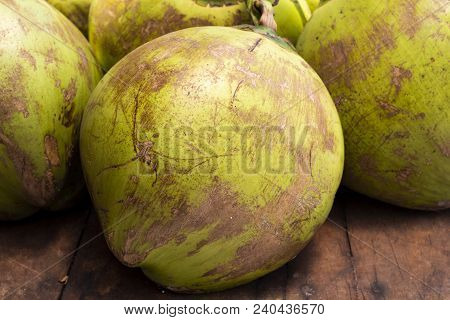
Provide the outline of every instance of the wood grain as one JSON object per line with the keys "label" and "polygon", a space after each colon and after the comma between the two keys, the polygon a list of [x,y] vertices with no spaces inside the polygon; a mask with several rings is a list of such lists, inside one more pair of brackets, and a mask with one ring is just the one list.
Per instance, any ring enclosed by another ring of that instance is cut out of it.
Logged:
{"label": "wood grain", "polygon": [[352,193],[348,194],[345,198],[349,237],[353,254],[355,258],[355,268],[363,299],[450,299],[449,256],[449,249],[450,211],[438,212],[425,212],[403,209],[386,204]]}
{"label": "wood grain", "polygon": [[[120,264],[107,247],[96,216],[92,211],[89,216],[87,209],[74,211],[63,214],[41,214],[25,221],[10,223],[0,223],[0,297],[14,299],[240,299],[450,299],[449,250],[450,211],[435,213],[407,210],[385,204],[343,189],[338,196],[329,219],[320,229],[312,241],[296,258],[280,269],[252,283],[219,293],[196,295],[177,294],[161,288],[146,278],[140,270],[128,268]],[[66,276],[67,284],[58,282]],[[74,248],[80,248],[73,254]]]}
{"label": "wood grain", "polygon": [[72,257],[71,253],[75,248],[80,237],[81,232],[86,222],[88,209],[79,209],[64,213],[42,213],[24,221],[16,222],[0,222],[0,298],[5,299],[58,299],[63,285],[60,281],[66,276],[71,263]]}
{"label": "wood grain", "polygon": [[288,265],[289,271],[289,276],[286,290],[288,299],[357,299],[357,286],[353,266],[353,259],[345,230],[346,226],[346,221],[341,199],[339,197],[336,201],[328,221],[324,224],[308,247],[291,263]]}

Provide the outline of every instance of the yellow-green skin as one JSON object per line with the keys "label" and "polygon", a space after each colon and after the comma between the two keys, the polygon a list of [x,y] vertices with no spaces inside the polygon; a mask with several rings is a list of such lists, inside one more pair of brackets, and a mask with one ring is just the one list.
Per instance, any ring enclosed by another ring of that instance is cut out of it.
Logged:
{"label": "yellow-green skin", "polygon": [[[196,26],[234,26],[244,24],[250,24],[252,20],[245,0],[92,0],[89,22],[89,38],[95,54],[104,69],[108,70],[124,56],[139,46],[155,38],[174,31]],[[306,0],[281,0],[275,8],[275,18],[278,24],[278,34],[288,39],[295,45],[303,26],[311,14]]]}
{"label": "yellow-green skin", "polygon": [[321,0],[306,0],[308,4],[311,11],[312,12],[313,12],[318,8],[321,3]]}
{"label": "yellow-green skin", "polygon": [[56,8],[61,12],[74,23],[81,32],[87,37],[88,35],[88,25],[89,11],[92,0],[45,0]]}
{"label": "yellow-green skin", "polygon": [[447,0],[333,0],[318,8],[299,39],[298,51],[315,69],[323,79],[335,101],[343,124],[346,146],[346,158],[344,183],[352,189],[381,200],[407,208],[436,210],[450,208],[450,81],[449,76],[450,46],[450,7]]}
{"label": "yellow-green skin", "polygon": [[[230,0],[231,5],[223,6],[224,1],[180,0],[94,0],[92,4],[89,25],[89,39],[98,60],[106,71],[127,54],[139,46],[155,38],[174,31],[191,27],[212,25],[219,26],[233,26],[251,22],[244,0]],[[206,3],[210,3],[209,8]]]}
{"label": "yellow-green skin", "polygon": [[95,63],[87,41],[71,22],[55,9],[43,1],[31,0],[9,0],[0,2],[0,195],[0,220],[13,220],[29,216],[41,208],[63,208],[82,189],[83,183],[78,157],[78,135],[82,112],[93,89],[100,78],[100,72]]}
{"label": "yellow-green skin", "polygon": [[[172,290],[187,292],[217,291],[243,284],[274,270],[296,256],[327,217],[342,176],[344,151],[341,125],[332,100],[319,77],[293,50],[284,48],[260,34],[223,27],[202,27],[182,30],[160,37],[138,48],[112,68],[94,91],[83,117],[80,150],[87,185],[104,230],[109,247],[121,262],[132,267],[140,267],[149,278]],[[258,170],[244,170],[243,162],[249,169],[256,168],[256,163],[271,160],[274,164],[281,159],[284,166],[279,170],[262,165]],[[278,130],[272,139],[258,139],[258,132],[269,132],[271,127]]]}
{"label": "yellow-green skin", "polygon": [[277,23],[277,33],[282,37],[287,39],[294,45],[296,44],[302,30],[303,30],[304,26],[311,16],[311,10],[309,4],[307,0],[280,0],[278,4],[274,8],[274,16]]}

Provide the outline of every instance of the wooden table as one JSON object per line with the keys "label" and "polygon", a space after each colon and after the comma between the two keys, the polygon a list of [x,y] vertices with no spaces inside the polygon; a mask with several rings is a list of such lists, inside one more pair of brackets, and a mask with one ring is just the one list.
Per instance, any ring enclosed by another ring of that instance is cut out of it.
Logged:
{"label": "wooden table", "polygon": [[160,288],[145,277],[139,269],[131,269],[121,265],[107,249],[95,214],[88,208],[79,209],[64,213],[53,214],[43,213],[25,221],[10,223],[0,223],[0,297],[7,299],[450,299],[450,269],[449,250],[450,210],[437,213],[428,213],[402,209],[375,201],[346,190],[340,190],[328,222],[319,231],[312,242],[296,258],[280,269],[252,283],[220,293],[197,295],[176,294]]}

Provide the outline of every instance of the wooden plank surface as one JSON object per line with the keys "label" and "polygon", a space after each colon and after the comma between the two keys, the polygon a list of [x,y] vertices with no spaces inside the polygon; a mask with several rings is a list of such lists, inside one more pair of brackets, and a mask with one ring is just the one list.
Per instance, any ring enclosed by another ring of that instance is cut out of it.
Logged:
{"label": "wooden plank surface", "polygon": [[[139,269],[130,269],[120,264],[108,250],[95,214],[86,210],[77,210],[64,214],[42,214],[34,218],[14,223],[0,223],[0,297],[22,299],[191,299],[418,299],[450,299],[449,268],[449,248],[450,212],[427,213],[397,208],[348,191],[340,192],[329,219],[319,231],[312,241],[297,257],[282,268],[250,284],[219,293],[199,295],[176,294],[159,287],[146,278]],[[60,282],[67,275],[67,284]],[[75,254],[71,254],[75,248],[79,248]]]}
{"label": "wooden plank surface", "polygon": [[358,298],[355,278],[353,266],[353,261],[346,231],[346,221],[344,208],[342,199],[340,197],[336,199],[335,204],[327,222],[319,231],[315,238],[305,249],[289,266],[289,279],[286,290],[288,299],[354,299]]}
{"label": "wooden plank surface", "polygon": [[7,299],[59,299],[65,276],[68,272],[73,258],[72,253],[77,246],[81,232],[86,222],[88,209],[78,209],[63,213],[42,213],[20,222],[0,222],[0,298]]}
{"label": "wooden plank surface", "polygon": [[363,299],[450,299],[450,279],[449,275],[450,261],[449,251],[450,211],[442,212],[422,212],[398,208],[352,194],[345,197],[348,226],[348,232],[352,251],[355,258],[355,269]]}

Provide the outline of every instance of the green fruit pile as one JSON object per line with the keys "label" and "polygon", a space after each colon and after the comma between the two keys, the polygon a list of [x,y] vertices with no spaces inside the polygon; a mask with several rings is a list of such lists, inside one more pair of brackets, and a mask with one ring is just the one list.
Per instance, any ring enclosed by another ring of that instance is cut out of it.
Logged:
{"label": "green fruit pile", "polygon": [[[267,274],[295,257],[327,219],[342,177],[346,186],[372,197],[403,207],[434,210],[450,208],[450,123],[449,86],[450,20],[448,0],[11,0],[0,2],[0,220],[15,220],[27,217],[40,210],[62,210],[74,204],[82,193],[85,181],[111,251],[124,265],[141,268],[150,279],[176,292],[210,292],[238,286]],[[90,45],[76,27],[89,36]],[[102,68],[109,71],[100,81]]]}
{"label": "green fruit pile", "polygon": [[0,5],[1,14],[0,25],[0,212],[0,220],[19,219],[30,215],[42,208],[62,208],[83,189],[83,183],[78,157],[78,138],[82,112],[92,91],[100,78],[100,73],[87,42],[80,32],[60,13],[44,2],[33,0],[12,0]]}
{"label": "green fruit pile", "polygon": [[450,208],[450,83],[449,79],[450,37],[450,8],[447,0],[370,0],[332,0],[319,8],[308,23],[299,40],[298,51],[315,69],[323,79],[335,101],[343,124],[346,146],[346,158],[344,182],[349,187],[372,197],[394,204],[410,208],[435,210]]}

